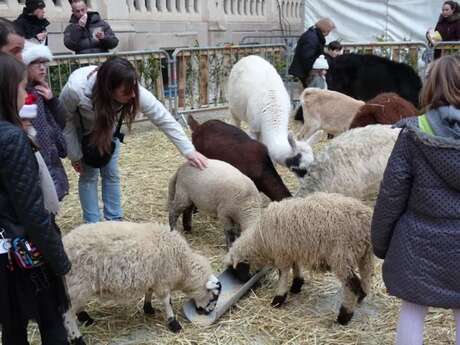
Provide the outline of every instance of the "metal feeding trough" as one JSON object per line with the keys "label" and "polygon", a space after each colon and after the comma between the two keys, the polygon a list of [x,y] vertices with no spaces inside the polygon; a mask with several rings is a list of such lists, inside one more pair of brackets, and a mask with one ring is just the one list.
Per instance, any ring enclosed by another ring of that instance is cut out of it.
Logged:
{"label": "metal feeding trough", "polygon": [[213,324],[218,319],[244,295],[258,281],[269,271],[269,268],[265,268],[257,272],[246,281],[242,281],[236,276],[235,272],[232,268],[228,268],[218,276],[218,278],[222,285],[222,289],[214,311],[207,315],[197,313],[194,302],[190,300],[184,305],[183,309],[184,313],[188,320],[197,325],[202,326],[207,326]]}

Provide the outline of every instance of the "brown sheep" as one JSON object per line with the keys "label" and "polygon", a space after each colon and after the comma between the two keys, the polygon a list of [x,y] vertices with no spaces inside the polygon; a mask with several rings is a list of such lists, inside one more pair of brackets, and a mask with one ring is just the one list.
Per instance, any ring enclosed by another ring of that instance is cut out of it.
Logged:
{"label": "brown sheep", "polygon": [[349,128],[364,127],[370,124],[394,124],[403,118],[416,116],[418,112],[414,105],[401,97],[395,93],[381,93],[369,101],[363,106],[359,110],[356,114]]}

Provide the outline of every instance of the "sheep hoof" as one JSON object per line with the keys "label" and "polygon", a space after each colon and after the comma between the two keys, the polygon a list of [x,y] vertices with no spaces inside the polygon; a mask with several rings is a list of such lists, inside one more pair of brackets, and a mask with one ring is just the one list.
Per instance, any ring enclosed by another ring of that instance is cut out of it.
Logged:
{"label": "sheep hoof", "polygon": [[95,321],[89,315],[86,311],[82,311],[82,312],[77,313],[77,317],[78,321],[82,323],[85,327],[87,327],[93,324],[94,324]]}
{"label": "sheep hoof", "polygon": [[145,303],[143,306],[143,310],[145,314],[149,315],[153,315],[155,314],[155,310],[152,306],[151,303]]}
{"label": "sheep hoof", "polygon": [[172,332],[177,333],[181,331],[182,327],[178,321],[174,318],[169,318],[168,321],[168,327]]}
{"label": "sheep hoof", "polygon": [[271,303],[271,306],[275,308],[278,308],[282,306],[286,300],[287,296],[287,294],[283,294],[285,295],[279,295],[275,296]]}
{"label": "sheep hoof", "polygon": [[291,293],[296,294],[300,293],[303,285],[304,284],[304,280],[303,278],[295,277],[293,280],[293,282],[290,291]]}
{"label": "sheep hoof", "polygon": [[350,321],[352,318],[354,314],[353,312],[349,312],[345,307],[341,306],[338,317],[337,318],[337,322],[342,325],[347,325]]}
{"label": "sheep hoof", "polygon": [[71,344],[74,345],[86,345],[85,340],[84,342],[83,337],[79,337],[79,338],[71,340]]}

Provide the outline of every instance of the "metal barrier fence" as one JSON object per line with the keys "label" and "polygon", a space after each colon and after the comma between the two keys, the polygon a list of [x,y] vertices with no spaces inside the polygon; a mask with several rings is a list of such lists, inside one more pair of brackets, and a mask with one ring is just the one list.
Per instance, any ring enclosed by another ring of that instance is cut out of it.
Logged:
{"label": "metal barrier fence", "polygon": [[[253,54],[262,56],[275,66],[285,82],[292,99],[295,99],[294,95],[297,82],[287,74],[295,49],[294,36],[270,36],[266,39],[291,40],[286,44],[246,44],[254,40],[258,40],[266,36],[247,36],[241,41],[245,45],[215,47],[193,48],[180,48],[175,50],[171,56],[164,50],[152,50],[101,54],[67,55],[56,56],[54,60],[50,65],[48,77],[50,85],[54,93],[58,94],[67,81],[68,77],[74,70],[83,66],[94,65],[99,65],[110,57],[116,55],[126,58],[134,64],[139,72],[142,84],[148,89],[179,119],[181,114],[206,110],[219,110],[227,107],[226,89],[227,79],[234,64],[242,57]],[[360,42],[356,43],[342,43],[345,53],[373,54],[385,57],[395,61],[407,63],[417,69],[417,63],[422,54],[430,50],[424,42]],[[457,53],[460,49],[460,42],[442,42],[435,45],[434,49],[440,49],[443,55]],[[165,90],[163,83],[163,71],[167,72],[169,83],[169,89]]]}
{"label": "metal barrier fence", "polygon": [[226,86],[229,74],[234,64],[243,57],[254,54],[259,55],[271,62],[282,76],[287,76],[286,49],[285,45],[279,44],[276,45],[253,45],[195,48],[184,48],[176,49],[172,55],[173,83],[172,87],[173,91],[173,97],[175,101],[174,112],[181,114],[192,112],[226,107],[227,103]]}
{"label": "metal barrier fence", "polygon": [[78,68],[91,65],[99,65],[111,57],[116,55],[127,59],[136,67],[140,76],[141,84],[151,91],[159,100],[163,102],[168,109],[172,111],[174,106],[174,102],[171,95],[165,95],[162,74],[162,67],[167,68],[167,72],[170,80],[172,78],[171,69],[171,59],[169,54],[163,50],[148,50],[146,51],[140,51],[113,53],[74,55],[59,55],[55,56],[49,67],[48,74],[48,80],[51,88],[55,94],[59,94],[71,73]]}

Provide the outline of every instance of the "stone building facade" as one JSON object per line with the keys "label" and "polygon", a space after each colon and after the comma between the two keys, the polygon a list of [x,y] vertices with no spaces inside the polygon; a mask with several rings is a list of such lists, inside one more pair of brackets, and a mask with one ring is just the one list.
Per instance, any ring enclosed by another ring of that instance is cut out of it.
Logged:
{"label": "stone building facade", "polygon": [[[304,0],[86,0],[92,11],[98,11],[110,24],[120,39],[120,44],[117,49],[121,51],[160,48],[169,49],[196,45],[203,46],[213,46],[228,43],[239,43],[242,37],[249,35],[297,35],[302,32],[304,25]],[[67,24],[71,12],[68,0],[45,0],[47,17],[51,21],[49,43],[54,53],[63,53],[68,52],[62,42],[62,34]],[[24,0],[0,0],[0,16],[14,19],[22,10]]]}

